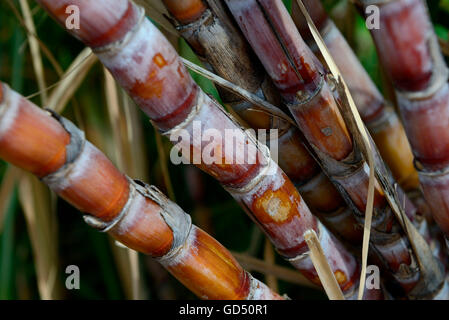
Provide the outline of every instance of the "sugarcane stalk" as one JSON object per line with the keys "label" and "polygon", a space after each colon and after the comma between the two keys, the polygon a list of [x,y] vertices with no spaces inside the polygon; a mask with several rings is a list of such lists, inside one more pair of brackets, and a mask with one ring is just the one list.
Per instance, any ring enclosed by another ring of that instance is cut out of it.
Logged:
{"label": "sugarcane stalk", "polygon": [[[435,228],[429,228],[429,224],[433,226],[434,222],[430,218],[428,207],[419,188],[418,174],[413,163],[413,155],[404,129],[397,115],[385,100],[359,61],[341,33],[326,13],[320,1],[304,0],[303,2],[319,30],[338,67],[343,75],[362,118],[369,130],[376,144],[383,159],[391,170],[394,178],[409,196],[418,209],[413,219],[415,226],[420,230],[433,249],[435,256],[440,257],[445,264],[445,254],[441,244],[434,239],[439,237],[438,232]],[[303,38],[316,55],[322,60],[321,54],[313,39],[304,17],[296,1],[292,1],[292,17]]]}
{"label": "sugarcane stalk", "polygon": [[[413,164],[413,156],[403,127],[396,114],[383,97],[361,64],[343,36],[334,23],[327,15],[320,1],[304,0],[303,2],[319,30],[338,67],[343,75],[362,118],[369,130],[380,151],[382,157],[390,168],[395,179],[402,186],[405,191],[416,190],[419,186],[418,175]],[[320,57],[318,47],[313,45],[313,38],[297,3],[292,1],[292,17],[302,36],[316,55]]]}
{"label": "sugarcane stalk", "polygon": [[[348,128],[338,106],[342,94],[334,92],[336,83],[327,76],[325,68],[321,65],[301,37],[286,9],[281,1],[255,0],[225,0],[239,26],[277,87],[308,142],[320,160],[325,171],[342,191],[357,213],[357,218],[363,222],[363,214],[367,205],[369,178],[369,168],[361,151],[363,147]],[[383,189],[383,184],[378,175],[375,182],[374,209],[372,239],[373,249],[380,256],[385,268],[401,286],[408,298],[440,298],[440,294],[445,294],[445,283],[440,264],[430,257],[432,265],[430,273],[422,268],[429,268],[418,260],[423,254],[429,257],[430,248],[425,244],[418,250],[412,250],[403,227],[392,209],[403,207],[401,203],[396,203],[394,208],[390,207],[391,198],[387,198]],[[416,210],[411,203],[407,203],[406,209],[412,218]],[[426,278],[429,274],[438,275],[429,282]],[[402,193],[401,199],[407,200]],[[380,157],[375,160],[380,164]],[[333,94],[341,96],[336,99]]]}
{"label": "sugarcane stalk", "polygon": [[[117,240],[131,248],[149,255],[156,259],[187,287],[202,299],[283,299],[278,295],[244,271],[228,251],[214,239],[206,233],[192,224],[189,216],[154,187],[132,180],[120,172],[105,155],[84,138],[84,134],[69,121],[39,108],[4,84],[0,84],[0,145],[3,152],[2,157],[18,167],[29,170],[29,162],[34,164],[34,173],[56,193],[78,209],[88,214],[83,218],[91,225],[104,232],[108,232]],[[39,152],[30,147],[37,140],[52,141],[61,148],[55,149],[40,145]],[[64,159],[57,165],[48,170],[48,159]]]}
{"label": "sugarcane stalk", "polygon": [[[319,235],[322,246],[343,292],[350,297],[354,295],[360,268],[355,258],[313,216],[292,183],[265,151],[264,147],[258,145],[251,135],[246,134],[213,99],[206,95],[193,81],[173,48],[156,27],[144,17],[143,9],[126,0],[102,1],[89,2],[64,0],[58,1],[41,0],[37,1],[60,23],[64,25],[65,17],[62,10],[69,4],[79,5],[81,18],[81,28],[68,31],[91,47],[101,61],[142,110],[151,118],[154,125],[165,135],[179,138],[184,135],[177,145],[183,150],[191,150],[196,165],[220,182],[264,231],[281,255],[291,261],[294,266],[315,283],[319,281],[318,276],[309,257],[303,235],[306,230],[312,229]],[[233,139],[224,139],[226,129],[233,129],[237,154],[244,155],[245,162],[230,163],[225,159],[234,159]],[[212,129],[221,137],[208,142],[198,141],[197,132]],[[207,146],[219,158],[211,163],[201,160],[201,151]],[[367,291],[366,297],[374,300],[382,297],[381,291],[372,289]],[[248,159],[249,152],[245,145],[256,151],[254,156]],[[195,154],[200,156],[195,160]]]}
{"label": "sugarcane stalk", "polygon": [[385,70],[391,80],[396,91],[397,99],[406,132],[413,150],[423,192],[435,220],[446,234],[449,235],[449,175],[447,171],[449,163],[449,137],[447,128],[449,123],[449,105],[448,70],[442,55],[424,1],[408,0],[406,1],[390,1],[386,3],[379,3],[375,1],[360,1],[360,6],[365,7],[372,4],[377,5],[380,11],[380,28],[371,31]]}
{"label": "sugarcane stalk", "polygon": [[[275,104],[281,103],[279,95],[251,50],[243,36],[234,26],[223,5],[220,1],[210,0],[206,2],[189,0],[179,1],[164,0],[165,7],[172,15],[171,21],[176,29],[202,60],[204,64],[217,74],[227,80],[250,92],[257,94]],[[302,144],[300,134],[297,128],[275,115],[263,112],[256,106],[225,90],[218,88],[224,103],[234,109],[240,117],[254,129],[278,129],[278,164],[293,182],[309,207],[322,221],[346,240],[355,245],[359,244],[362,237],[361,229],[340,195],[321,170],[319,166]]]}

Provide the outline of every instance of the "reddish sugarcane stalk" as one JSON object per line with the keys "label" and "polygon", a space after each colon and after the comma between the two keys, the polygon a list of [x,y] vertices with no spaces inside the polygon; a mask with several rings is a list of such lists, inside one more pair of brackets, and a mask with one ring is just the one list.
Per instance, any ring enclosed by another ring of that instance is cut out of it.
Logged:
{"label": "reddish sugarcane stalk", "polygon": [[[69,31],[91,47],[101,61],[122,86],[164,134],[176,136],[188,135],[177,144],[184,150],[200,151],[207,147],[216,152],[221,161],[210,164],[202,162],[198,166],[218,180],[242,206],[264,231],[280,253],[311,280],[317,283],[319,279],[310,259],[303,235],[306,230],[314,230],[320,237],[321,244],[339,283],[344,293],[349,297],[353,297],[358,284],[360,267],[356,260],[312,215],[292,183],[277,165],[262,150],[258,150],[254,162],[235,163],[229,164],[222,159],[234,159],[233,140],[224,139],[226,128],[241,133],[236,136],[237,153],[248,155],[248,148],[257,149],[256,143],[234,123],[218,104],[198,88],[181,62],[176,52],[155,26],[145,19],[141,8],[126,0],[75,1],[71,0],[39,0],[38,2],[63,26],[66,18],[65,9],[68,5],[79,5],[81,18],[80,28]],[[199,140],[195,132],[213,129],[221,136],[209,143]],[[382,297],[381,291],[372,289],[366,291],[366,298],[377,299]]]}
{"label": "reddish sugarcane stalk", "polygon": [[[200,0],[163,0],[164,4],[173,17],[173,25],[180,34],[190,45],[206,66],[210,66],[215,73],[237,85],[274,103],[279,103],[280,99],[274,87],[248,45],[242,34],[233,26],[231,18],[227,15],[226,9],[220,1],[208,0],[207,4]],[[279,157],[278,161],[279,165],[295,185],[312,211],[316,215],[343,238],[355,245],[360,245],[362,237],[362,232],[350,209],[345,203],[343,199],[301,142],[301,137],[298,129],[282,119],[264,112],[259,111],[257,106],[251,105],[240,97],[218,88],[223,101],[234,109],[242,119],[254,129],[277,129],[279,138],[277,141]]]}
{"label": "reddish sugarcane stalk", "polygon": [[[346,194],[359,213],[358,218],[363,221],[363,215],[366,205],[369,177],[367,164],[364,160],[359,147],[354,141],[339,110],[331,88],[332,82],[328,83],[324,70],[300,36],[281,0],[225,0],[243,32],[277,87],[307,140],[321,161],[324,169],[331,178]],[[430,263],[434,265],[428,273],[424,268],[431,266],[426,263],[417,263],[417,259],[422,253],[411,250],[410,244],[403,230],[393,214],[378,180],[377,179],[375,189],[372,240],[373,248],[381,258],[386,268],[401,286],[409,298],[441,298],[447,295],[445,282],[441,267],[436,260],[430,257]],[[416,210],[411,203],[407,203],[406,209],[411,217]],[[425,244],[421,249],[429,256],[430,249]],[[437,275],[432,283],[425,278],[429,275]]]}
{"label": "reddish sugarcane stalk", "polygon": [[[320,1],[312,0],[304,0],[303,2],[321,34],[335,62],[343,75],[362,118],[369,130],[383,158],[391,170],[396,180],[407,192],[419,188],[418,174],[413,165],[413,156],[403,127],[394,111],[387,103],[361,64],[341,33],[326,13]],[[303,38],[317,56],[321,55],[318,47],[312,45],[314,41],[306,22],[296,1],[292,1],[292,17]]]}
{"label": "reddish sugarcane stalk", "polygon": [[131,248],[154,257],[181,282],[199,297],[205,299],[283,299],[279,295],[254,278],[243,269],[225,248],[209,235],[191,223],[190,216],[156,189],[137,181],[133,181],[120,172],[102,152],[85,140],[83,133],[70,122],[39,108],[0,82],[0,157],[16,166],[35,174],[54,191],[60,196],[81,211],[90,214],[84,217],[89,224],[109,234],[122,243]]}
{"label": "reddish sugarcane stalk", "polygon": [[[325,11],[320,1],[312,0],[302,0],[324,40],[339,69],[343,75],[362,118],[369,130],[377,146],[382,157],[390,168],[395,179],[403,189],[407,192],[419,209],[413,222],[434,249],[434,254],[446,259],[440,243],[431,238],[426,218],[430,218],[429,209],[419,189],[418,174],[413,163],[413,154],[404,129],[397,115],[385,100],[361,64],[343,36]],[[314,53],[322,59],[320,51],[316,45],[305,19],[296,1],[292,1],[292,17],[306,43],[311,47]]]}
{"label": "reddish sugarcane stalk", "polygon": [[432,27],[425,3],[420,0],[403,0],[380,3],[374,1],[360,1],[363,7],[373,4],[377,5],[380,11],[380,28],[371,31],[386,72],[392,81],[397,93],[397,99],[404,124],[419,170],[420,181],[427,203],[431,207],[434,219],[445,233],[449,235],[449,125],[449,98],[448,71],[438,45],[437,39]]}

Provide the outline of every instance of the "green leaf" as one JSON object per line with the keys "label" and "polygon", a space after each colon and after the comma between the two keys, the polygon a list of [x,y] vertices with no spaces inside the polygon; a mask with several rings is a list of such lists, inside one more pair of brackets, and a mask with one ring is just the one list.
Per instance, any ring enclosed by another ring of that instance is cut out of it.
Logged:
{"label": "green leaf", "polygon": [[291,15],[292,1],[293,0],[283,0],[284,4]]}
{"label": "green leaf", "polygon": [[15,188],[14,193],[10,199],[5,221],[3,232],[0,238],[0,300],[5,300],[14,299],[13,294],[13,282],[15,278],[14,273],[14,239],[15,217],[18,205],[17,192]]}
{"label": "green leaf", "polygon": [[437,24],[435,24],[434,27],[436,33],[438,37],[447,41],[449,38],[449,32],[447,28],[441,25]]}

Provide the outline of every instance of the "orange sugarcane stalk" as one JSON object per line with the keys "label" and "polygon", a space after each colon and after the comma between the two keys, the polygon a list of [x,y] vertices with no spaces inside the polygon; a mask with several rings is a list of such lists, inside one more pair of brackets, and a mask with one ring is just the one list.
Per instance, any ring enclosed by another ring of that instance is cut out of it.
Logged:
{"label": "orange sugarcane stalk", "polygon": [[[241,33],[235,28],[222,3],[216,0],[201,1],[183,0],[172,1],[164,0],[163,2],[173,17],[172,23],[176,29],[203,61],[206,66],[210,66],[215,73],[237,85],[273,103],[280,103],[280,97]],[[354,245],[360,245],[362,237],[362,232],[349,207],[345,203],[343,199],[316,162],[303,145],[299,130],[284,120],[266,112],[262,112],[255,106],[247,102],[240,97],[218,88],[223,101],[234,109],[240,117],[254,129],[273,129],[278,130],[278,141],[268,141],[278,145],[279,155],[278,164],[293,182],[311,210],[315,214],[342,237]]]}
{"label": "orange sugarcane stalk", "polygon": [[69,121],[54,114],[44,111],[0,82],[0,143],[1,157],[16,166],[34,173],[56,193],[82,212],[89,213],[84,217],[87,223],[109,234],[128,247],[151,256],[157,260],[181,282],[199,297],[205,299],[283,299],[278,295],[245,271],[225,248],[209,235],[191,223],[190,216],[156,189],[141,182],[132,180],[119,171],[105,155],[84,138],[84,134]]}
{"label": "orange sugarcane stalk", "polygon": [[[446,258],[440,244],[431,237],[426,218],[430,218],[429,209],[419,189],[418,174],[413,163],[413,154],[404,129],[397,115],[385,100],[361,64],[341,33],[326,13],[320,1],[310,0],[303,0],[304,4],[315,23],[339,69],[343,75],[362,118],[369,130],[377,146],[382,157],[392,172],[394,178],[407,193],[419,209],[413,221],[416,226],[434,249],[434,254],[445,260]],[[304,17],[296,1],[292,1],[292,17],[306,43],[311,47],[316,55],[322,58]]]}
{"label": "orange sugarcane stalk", "polygon": [[[193,81],[173,47],[154,25],[144,17],[143,9],[126,0],[75,1],[71,0],[39,0],[38,2],[58,21],[64,25],[66,17],[64,13],[67,5],[79,5],[81,18],[80,29],[68,30],[90,46],[118,82],[164,134],[173,138],[182,150],[191,150],[196,164],[207,173],[215,177],[241,205],[263,230],[275,246],[277,251],[313,282],[319,282],[318,276],[312,264],[304,238],[305,231],[313,230],[319,235],[321,244],[342,289],[348,298],[353,297],[358,284],[360,266],[354,257],[313,216],[292,183],[273,160],[264,152],[263,147],[259,148],[251,136],[246,134],[213,99],[206,95]],[[202,160],[201,152],[205,148],[214,151],[214,155],[220,159],[211,163]],[[213,130],[220,138],[205,141],[197,137],[206,130]],[[234,143],[234,139],[238,154],[245,154],[245,162],[229,163],[224,159],[234,159]],[[366,290],[366,298],[378,299],[383,296],[379,290]],[[248,161],[249,147],[256,151],[253,161]],[[236,133],[233,139],[226,139],[226,129]],[[200,156],[195,160],[195,154]]]}
{"label": "orange sugarcane stalk", "polygon": [[375,1],[359,1],[363,7],[373,4],[377,5],[380,11],[380,29],[371,31],[381,59],[386,71],[396,90],[398,103],[404,124],[415,158],[419,171],[420,182],[427,202],[431,208],[434,219],[445,233],[449,235],[449,131],[449,99],[448,70],[442,55],[424,2],[419,0],[403,0],[384,3],[379,3]]}
{"label": "orange sugarcane stalk", "polygon": [[[246,37],[274,82],[307,140],[320,160],[325,171],[342,191],[358,212],[357,217],[362,222],[367,199],[369,178],[368,167],[344,120],[332,91],[333,82],[328,79],[323,67],[302,39],[281,0],[226,0],[228,6]],[[378,180],[376,179],[374,202],[373,233],[371,238],[374,250],[383,262],[385,270],[389,272],[400,285],[407,297],[415,299],[441,298],[447,296],[447,288],[441,265],[432,257],[429,263],[416,263],[420,252],[413,251],[405,232],[396,219]],[[412,219],[416,210],[401,192],[400,198],[407,202],[405,208],[408,214]],[[419,248],[429,256],[430,250],[426,244]],[[428,282],[426,274],[439,275]],[[428,268],[433,269],[427,273],[423,268]],[[397,205],[402,208],[402,203]]]}

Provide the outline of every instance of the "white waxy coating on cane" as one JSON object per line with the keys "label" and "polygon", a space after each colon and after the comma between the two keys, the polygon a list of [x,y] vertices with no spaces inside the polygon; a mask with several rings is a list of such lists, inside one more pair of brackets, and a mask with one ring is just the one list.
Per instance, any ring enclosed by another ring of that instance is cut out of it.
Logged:
{"label": "white waxy coating on cane", "polygon": [[152,63],[153,55],[148,53],[155,53],[163,47],[155,48],[152,39],[158,36],[157,30],[149,21],[145,19],[138,29],[130,32],[134,32],[128,42],[122,46],[117,50],[113,49],[97,53],[98,57],[106,67],[116,69],[127,70],[126,76],[131,84],[137,81],[143,82],[147,79],[149,67]]}
{"label": "white waxy coating on cane", "polygon": [[[153,86],[159,86],[163,91],[159,95],[155,93],[145,97],[140,97],[134,94],[130,94],[137,104],[152,118],[160,118],[169,115],[173,111],[173,100],[175,96],[180,101],[186,101],[193,88],[194,83],[187,72],[181,75],[190,79],[181,84],[181,76],[180,71],[184,72],[184,67],[176,52],[168,41],[162,34],[146,17],[137,30],[132,30],[128,41],[122,45],[117,43],[118,48],[97,53],[98,59],[113,73],[115,77],[125,90],[130,91],[137,84],[147,84]],[[158,68],[157,66],[151,67],[155,62],[158,57],[163,63]],[[153,83],[148,83],[151,77]],[[157,110],[154,109],[157,103]]]}
{"label": "white waxy coating on cane", "polygon": [[167,268],[175,268],[176,266],[185,264],[187,259],[188,260],[193,256],[198,255],[198,249],[196,246],[196,240],[197,226],[192,225],[189,235],[186,240],[186,241],[176,254],[167,259],[163,259],[160,261],[163,266]]}
{"label": "white waxy coating on cane", "polygon": [[54,192],[58,193],[62,192],[66,189],[77,183],[78,180],[83,179],[86,171],[91,170],[92,166],[95,161],[95,157],[99,152],[99,150],[89,142],[86,140],[84,147],[78,157],[73,163],[69,164],[59,172],[55,173],[62,178],[61,179],[49,180],[47,184]]}
{"label": "white waxy coating on cane", "polygon": [[251,277],[250,292],[248,296],[248,299],[253,300],[271,300],[275,298],[271,289],[263,283],[262,282],[255,278]]}
{"label": "white waxy coating on cane", "polygon": [[[127,234],[134,228],[137,223],[148,225],[154,224],[155,219],[160,219],[161,222],[163,219],[160,215],[160,211],[162,210],[159,205],[150,201],[138,192],[135,192],[130,204],[123,218],[114,227],[113,232],[118,235],[123,235]],[[155,212],[155,214],[148,214],[148,212]],[[143,222],[146,220],[148,222]]]}
{"label": "white waxy coating on cane", "polygon": [[0,139],[2,139],[2,136],[7,133],[14,124],[17,119],[19,113],[20,105],[20,95],[14,91],[9,89],[4,86],[3,89],[4,93],[3,96],[3,101],[0,105]]}

